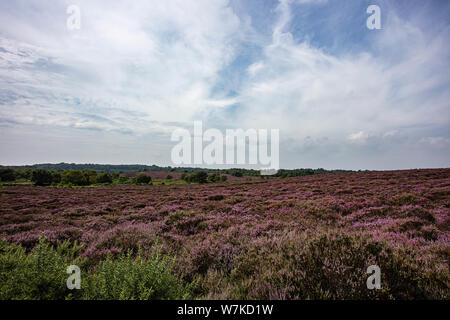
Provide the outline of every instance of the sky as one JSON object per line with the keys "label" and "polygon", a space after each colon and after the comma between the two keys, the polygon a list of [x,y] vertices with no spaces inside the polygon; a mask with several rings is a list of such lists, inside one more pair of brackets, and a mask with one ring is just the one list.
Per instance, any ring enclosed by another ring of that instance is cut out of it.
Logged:
{"label": "sky", "polygon": [[[355,0],[189,0],[114,1],[92,0],[63,1],[45,0],[11,1],[1,0],[0,5],[0,165],[15,165],[42,163],[82,163],[172,165],[171,151],[175,144],[170,138],[173,131],[179,128],[192,129],[194,121],[203,121],[203,128],[232,129],[279,129],[280,167],[285,168],[372,169],[376,170],[442,167],[450,167],[450,26],[450,2],[434,0],[359,1]],[[366,11],[370,5],[379,5],[381,29],[367,29],[366,22],[370,15]],[[80,29],[68,28],[67,21],[73,14],[68,9],[73,4],[80,9]]]}

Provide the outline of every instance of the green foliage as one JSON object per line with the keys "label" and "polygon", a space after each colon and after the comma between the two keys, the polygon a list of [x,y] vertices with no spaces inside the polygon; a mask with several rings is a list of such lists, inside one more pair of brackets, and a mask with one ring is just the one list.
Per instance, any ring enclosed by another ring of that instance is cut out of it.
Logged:
{"label": "green foliage", "polygon": [[52,180],[52,184],[56,184],[55,185],[61,182],[62,176],[61,178],[61,174],[60,172],[52,171],[51,170]]}
{"label": "green foliage", "polygon": [[77,186],[82,186],[87,185],[90,183],[88,174],[84,174],[82,171],[76,170],[71,170],[73,171],[68,171],[63,173],[61,180],[61,183],[66,184],[71,184]]}
{"label": "green foliage", "polygon": [[[53,182],[54,177],[51,171],[49,171],[41,169],[36,169],[32,171],[31,177],[31,181],[32,181],[34,185],[40,186],[44,186],[51,185]],[[55,177],[56,179],[56,174]]]}
{"label": "green foliage", "polygon": [[[197,283],[186,284],[173,270],[174,260],[167,255],[162,254],[157,244],[153,245],[152,254],[148,259],[144,258],[140,250],[135,258],[131,250],[126,254],[121,253],[118,257],[114,258],[109,254],[106,259],[90,270],[82,270],[85,266],[89,265],[87,258],[80,258],[80,254],[83,247],[75,243],[71,244],[67,241],[59,242],[54,247],[42,236],[37,246],[28,255],[22,246],[14,244],[7,244],[5,240],[0,241],[0,300],[7,300],[18,299],[22,300],[37,299],[49,300],[64,299],[192,299]],[[81,290],[75,289],[71,290],[67,288],[67,280],[70,274],[66,273],[68,265],[78,265],[81,269]]]}
{"label": "green foliage", "polygon": [[15,181],[16,177],[16,171],[10,168],[0,168],[0,181],[4,182]]}
{"label": "green foliage", "polygon": [[155,245],[152,256],[148,259],[143,258],[140,251],[134,259],[130,250],[127,254],[122,254],[114,260],[111,255],[107,256],[106,260],[102,261],[97,268],[96,272],[89,276],[86,281],[87,283],[83,295],[84,299],[142,300],[155,299],[191,299],[194,285],[185,285],[181,279],[174,275],[173,268],[173,260],[167,256],[161,255],[160,249]]}
{"label": "green foliage", "polygon": [[166,179],[169,180],[173,179],[173,176],[169,174],[169,175],[166,176]]}
{"label": "green foliage", "polygon": [[189,182],[193,182],[202,184],[207,182],[208,175],[207,172],[203,171],[199,171],[190,175],[189,180]]}
{"label": "green foliage", "polygon": [[118,183],[123,184],[127,184],[131,182],[129,178],[127,176],[121,175],[118,178]]}
{"label": "green foliage", "polygon": [[240,171],[236,171],[233,175],[236,177],[242,177],[243,175],[244,174]]}
{"label": "green foliage", "polygon": [[222,175],[220,178],[221,181],[223,182],[227,181],[227,176],[226,175]]}
{"label": "green foliage", "polygon": [[82,248],[75,243],[71,246],[69,242],[58,242],[55,250],[42,236],[39,243],[31,253],[27,255],[25,251],[20,245],[8,244],[4,241],[0,241],[0,300],[21,299],[21,300],[36,299],[65,299],[72,292],[67,287],[66,282],[69,275],[66,273],[66,269],[69,265],[74,264],[81,267],[84,262],[81,258],[74,258]]}
{"label": "green foliage", "polygon": [[98,174],[96,177],[96,183],[112,183],[112,176],[106,172],[105,172]]}
{"label": "green foliage", "polygon": [[218,173],[213,173],[208,176],[207,181],[213,183],[220,181],[220,174]]}
{"label": "green foliage", "polygon": [[134,182],[137,184],[149,184],[151,181],[152,180],[150,176],[145,174],[140,174],[134,178]]}

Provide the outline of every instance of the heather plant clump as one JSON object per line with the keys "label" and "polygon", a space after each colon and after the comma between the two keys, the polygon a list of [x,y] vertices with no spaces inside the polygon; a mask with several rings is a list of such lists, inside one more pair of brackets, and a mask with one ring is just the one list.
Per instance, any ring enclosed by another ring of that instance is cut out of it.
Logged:
{"label": "heather plant clump", "polygon": [[[269,249],[258,244],[252,246],[248,252],[237,257],[234,267],[231,272],[226,294],[217,287],[215,294],[222,298],[235,299],[397,299],[449,299],[449,291],[444,289],[449,287],[448,275],[443,270],[435,269],[426,261],[410,252],[392,248],[386,243],[373,240],[363,235],[347,235],[339,233],[325,233],[315,235],[308,232],[302,234],[292,233],[275,241]],[[368,290],[366,284],[367,275],[366,270],[369,265],[378,265],[383,271],[382,288],[378,290]],[[211,279],[208,283],[214,283]]]}

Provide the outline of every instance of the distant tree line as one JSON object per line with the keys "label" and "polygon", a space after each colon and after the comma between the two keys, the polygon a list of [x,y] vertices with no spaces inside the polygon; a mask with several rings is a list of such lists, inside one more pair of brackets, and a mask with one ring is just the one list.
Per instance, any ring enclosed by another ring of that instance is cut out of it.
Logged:
{"label": "distant tree line", "polygon": [[42,186],[55,185],[65,185],[84,186],[94,184],[109,184],[113,182],[113,176],[106,172],[100,172],[98,173],[94,170],[76,170],[60,171],[40,169],[32,169],[30,179],[34,185]]}
{"label": "distant tree line", "polygon": [[184,173],[181,175],[181,179],[189,183],[199,183],[201,184],[208,183],[223,182],[227,180],[227,176],[225,175],[221,175],[217,172],[212,173],[208,175],[209,174],[205,171],[198,171],[190,174]]}
{"label": "distant tree line", "polygon": [[281,177],[283,178],[290,177],[305,176],[319,174],[333,173],[346,172],[352,172],[349,170],[326,170],[322,168],[314,169],[306,168],[304,169],[293,169],[289,170],[285,169],[281,169],[273,176],[277,177]]}
{"label": "distant tree line", "polygon": [[[266,179],[278,177],[284,178],[320,174],[342,172],[349,172],[349,170],[326,170],[322,168],[314,169],[280,169],[275,175],[269,176],[260,176],[260,170],[235,168],[229,169],[178,168],[138,165],[108,165],[86,164],[73,164],[62,163],[58,164],[46,164],[27,166],[18,166],[4,167],[0,166],[0,182],[10,182],[18,180],[27,180],[31,181],[36,185],[66,185],[83,186],[95,184],[110,184],[116,182],[120,184],[148,184],[152,182],[151,177],[143,172],[148,171],[159,171],[164,169],[170,172],[181,172],[181,180],[190,183],[206,183],[223,182],[227,180],[227,175],[238,177],[255,177],[259,176]],[[141,172],[136,177],[130,178],[121,174],[128,171]],[[172,180],[173,176],[169,173],[166,177],[167,180]],[[114,171],[118,169],[125,169],[122,171]],[[71,169],[73,168],[85,168],[83,169]]]}
{"label": "distant tree line", "polygon": [[170,171],[171,167],[161,167],[154,165],[149,166],[147,165],[120,165],[86,164],[64,163],[53,164],[49,163],[39,164],[20,166],[9,166],[10,168],[15,169],[40,169],[61,171],[76,170],[93,170],[97,171],[102,172],[102,171],[110,173],[117,172],[128,172],[151,171]]}

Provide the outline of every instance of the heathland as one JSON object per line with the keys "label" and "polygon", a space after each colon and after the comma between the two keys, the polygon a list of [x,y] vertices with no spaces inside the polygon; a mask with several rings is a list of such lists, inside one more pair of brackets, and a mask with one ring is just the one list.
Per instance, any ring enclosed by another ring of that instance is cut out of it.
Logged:
{"label": "heathland", "polygon": [[[244,299],[450,299],[449,285],[450,241],[450,168],[394,171],[344,172],[282,178],[262,179],[258,177],[235,179],[217,179],[209,183],[121,184],[99,184],[94,187],[72,187],[62,184],[51,186],[33,186],[26,183],[6,184],[0,189],[0,257],[0,298],[83,299],[173,299],[193,298]],[[69,290],[66,286],[66,267],[71,264],[79,265],[81,270],[81,290]],[[366,284],[369,265],[378,265],[381,271],[381,289],[369,290]],[[169,180],[182,181],[176,172]]]}

